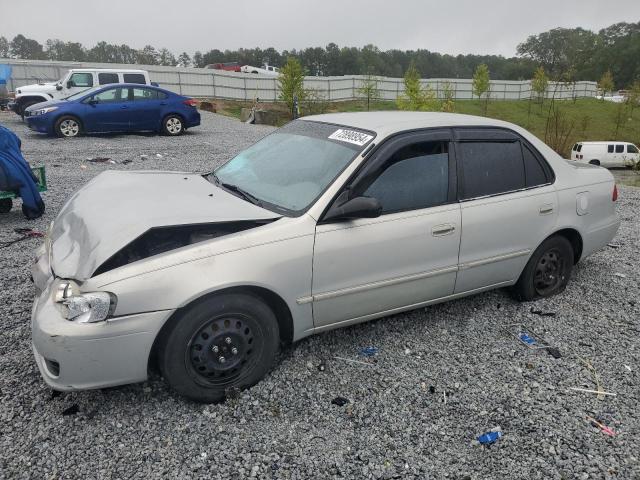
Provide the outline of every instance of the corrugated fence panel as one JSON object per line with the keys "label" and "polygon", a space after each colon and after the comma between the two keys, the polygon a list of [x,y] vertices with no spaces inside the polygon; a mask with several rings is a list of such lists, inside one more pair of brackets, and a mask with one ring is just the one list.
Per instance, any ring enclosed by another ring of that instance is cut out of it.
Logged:
{"label": "corrugated fence panel", "polygon": [[[61,79],[70,68],[118,68],[147,70],[152,81],[169,90],[193,97],[250,100],[258,98],[263,101],[275,101],[279,97],[277,78],[265,75],[246,74],[205,69],[139,65],[38,61],[0,59],[0,63],[12,65],[12,76],[8,83],[7,88],[12,91],[21,86],[41,82],[52,82]],[[352,100],[363,97],[359,91],[366,77],[355,75],[350,76],[316,77],[305,77],[305,88],[315,89],[324,98],[330,101]],[[492,80],[489,94],[492,99],[505,100],[528,99],[535,95],[531,88],[531,81],[512,81]],[[435,78],[421,80],[423,86],[432,88],[439,98],[443,98],[446,85],[450,87],[456,99],[469,99],[474,98],[471,79],[450,79]],[[580,81],[566,84],[549,83],[546,96],[565,99],[596,96],[597,86],[595,82]],[[405,91],[402,78],[375,77],[381,99],[394,100]]]}

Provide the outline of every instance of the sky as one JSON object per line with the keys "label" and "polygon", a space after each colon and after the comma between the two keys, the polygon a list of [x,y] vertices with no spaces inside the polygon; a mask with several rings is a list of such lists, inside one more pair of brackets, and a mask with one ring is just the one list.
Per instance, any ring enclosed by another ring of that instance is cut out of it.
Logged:
{"label": "sky", "polygon": [[0,35],[10,40],[19,33],[43,43],[49,38],[80,42],[87,48],[102,40],[138,48],[150,44],[157,48],[165,47],[177,54],[186,50],[190,55],[197,50],[251,48],[301,49],[312,46],[325,46],[331,42],[344,46],[377,45],[381,50],[396,49],[407,50],[426,49],[436,52],[452,54],[486,54],[515,55],[517,45],[529,36],[557,27],[580,27],[596,31],[617,22],[640,22],[640,0],[394,0],[142,0],[0,0]]}

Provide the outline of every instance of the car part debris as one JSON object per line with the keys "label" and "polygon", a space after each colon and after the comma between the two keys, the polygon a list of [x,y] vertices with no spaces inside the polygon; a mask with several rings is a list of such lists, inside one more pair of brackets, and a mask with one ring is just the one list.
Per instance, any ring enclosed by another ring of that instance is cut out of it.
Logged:
{"label": "car part debris", "polygon": [[617,272],[612,275],[619,278],[624,278],[628,277],[626,275],[622,273]]}
{"label": "car part debris", "polygon": [[556,313],[554,312],[546,312],[538,309],[534,309],[533,306],[530,310],[530,313],[541,316],[556,316]]}
{"label": "car part debris", "polygon": [[610,436],[616,436],[616,432],[596,419],[592,417],[587,415],[586,418],[592,425],[598,428],[604,433]]}
{"label": "car part debris", "polygon": [[370,346],[364,348],[360,350],[360,355],[364,356],[369,357],[376,355],[378,353],[378,349],[376,347]]}
{"label": "car part debris", "polygon": [[347,362],[359,364],[363,365],[370,366],[374,365],[374,363],[366,362],[355,360],[349,359],[342,357],[338,356],[334,356],[335,359],[341,360]]}
{"label": "car part debris", "polygon": [[94,158],[87,158],[86,161],[93,163],[115,163],[114,161],[107,157],[96,157]]}
{"label": "car part debris", "polygon": [[609,245],[608,243],[608,247],[615,249],[617,249],[621,247],[621,245],[617,244],[610,243]]}
{"label": "car part debris", "polygon": [[16,239],[9,241],[4,242],[0,242],[0,248],[6,248],[19,242],[33,238],[39,238],[44,237],[44,234],[40,232],[27,228],[16,228],[13,232],[23,235]]}
{"label": "car part debris", "polygon": [[562,355],[560,351],[557,347],[549,347],[548,346],[547,351],[549,354],[550,355],[556,359],[558,359],[562,357]]}
{"label": "car part debris", "polygon": [[338,396],[331,401],[331,404],[333,404],[341,407],[349,403],[349,400],[346,398]]}
{"label": "car part debris", "polygon": [[503,432],[502,432],[500,427],[495,427],[495,428],[477,437],[477,441],[482,445],[490,445],[494,443],[498,440],[503,436]]}

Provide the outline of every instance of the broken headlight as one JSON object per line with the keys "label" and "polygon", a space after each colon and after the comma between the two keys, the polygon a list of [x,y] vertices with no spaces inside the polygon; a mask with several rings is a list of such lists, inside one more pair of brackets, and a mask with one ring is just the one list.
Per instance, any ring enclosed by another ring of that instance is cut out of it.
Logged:
{"label": "broken headlight", "polygon": [[114,312],[117,300],[114,294],[107,292],[93,292],[81,293],[77,284],[67,280],[60,280],[56,289],[54,300],[58,305],[61,312],[64,317],[69,320],[80,323],[93,323],[106,320]]}

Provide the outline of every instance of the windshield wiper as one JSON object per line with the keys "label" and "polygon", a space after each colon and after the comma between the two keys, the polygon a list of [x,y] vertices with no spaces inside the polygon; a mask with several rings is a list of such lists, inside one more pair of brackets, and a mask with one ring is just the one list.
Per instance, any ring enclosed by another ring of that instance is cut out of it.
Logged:
{"label": "windshield wiper", "polygon": [[215,170],[208,175],[207,176],[207,180],[209,181],[213,180],[213,183],[216,185],[220,185],[220,181],[218,177],[215,172]]}
{"label": "windshield wiper", "polygon": [[[227,183],[219,183],[219,180],[217,180],[217,184],[228,190],[236,193],[246,200],[258,206],[262,207],[262,202],[258,198],[254,196],[250,193],[235,185]],[[217,179],[217,177],[214,178]]]}

